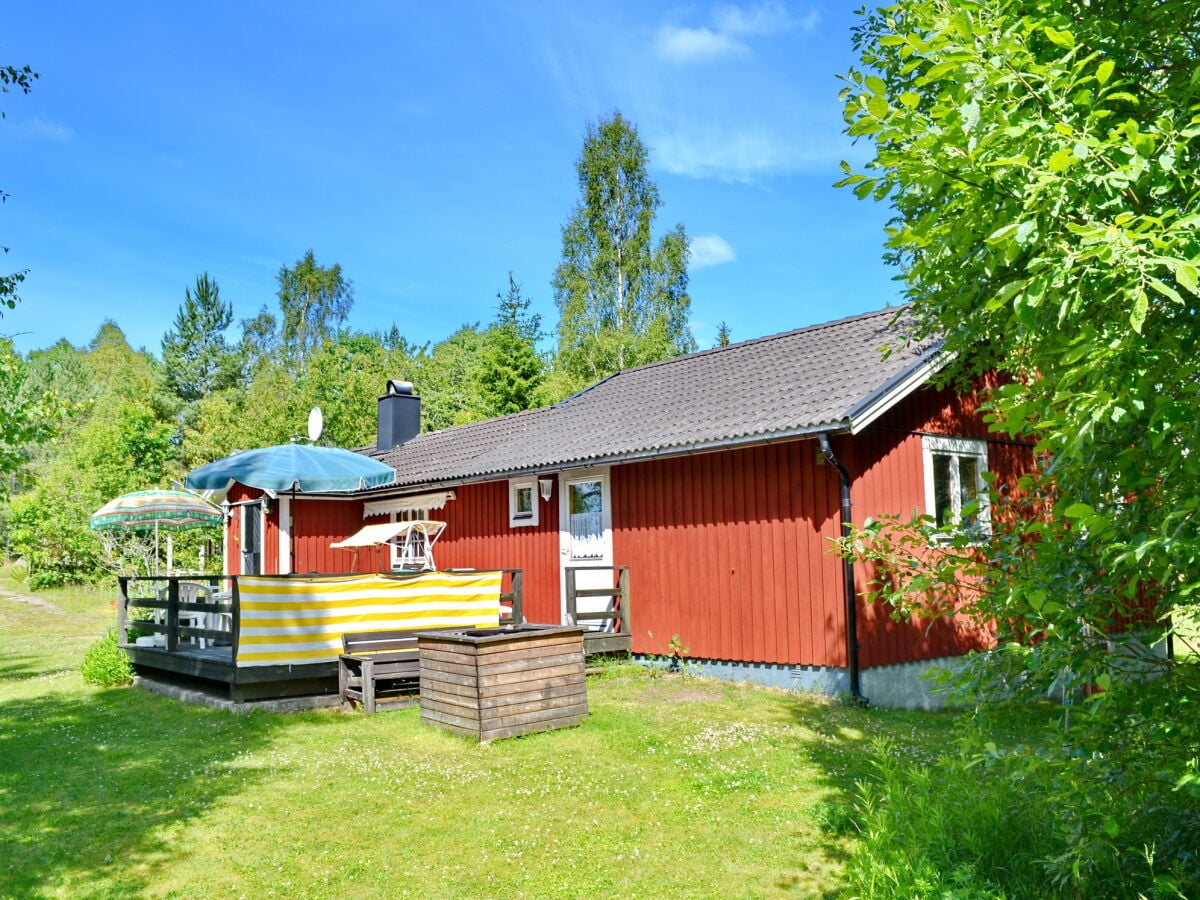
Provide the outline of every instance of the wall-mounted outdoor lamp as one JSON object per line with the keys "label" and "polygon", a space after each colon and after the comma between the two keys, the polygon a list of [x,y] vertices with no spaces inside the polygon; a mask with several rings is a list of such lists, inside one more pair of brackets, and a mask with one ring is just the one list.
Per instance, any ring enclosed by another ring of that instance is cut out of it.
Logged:
{"label": "wall-mounted outdoor lamp", "polygon": [[551,499],[554,482],[552,478],[539,478],[538,481],[541,498],[545,501],[549,501]]}

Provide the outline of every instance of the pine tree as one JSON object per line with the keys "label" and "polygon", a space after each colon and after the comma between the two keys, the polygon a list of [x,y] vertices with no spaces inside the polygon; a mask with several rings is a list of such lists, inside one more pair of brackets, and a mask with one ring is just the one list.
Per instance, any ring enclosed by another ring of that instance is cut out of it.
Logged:
{"label": "pine tree", "polygon": [[529,312],[530,301],[521,295],[521,286],[509,271],[507,292],[497,293],[498,307],[497,320],[484,334],[477,377],[485,409],[490,416],[498,416],[530,409],[537,405],[537,393],[544,379],[544,364],[535,344],[541,336],[541,317]]}
{"label": "pine tree", "polygon": [[232,305],[221,301],[218,284],[206,272],[196,278],[195,289],[185,288],[185,300],[177,312],[173,328],[163,335],[162,348],[168,386],[181,400],[194,402],[213,392],[233,386],[239,380],[242,368],[240,354],[227,342],[224,334],[232,322]]}

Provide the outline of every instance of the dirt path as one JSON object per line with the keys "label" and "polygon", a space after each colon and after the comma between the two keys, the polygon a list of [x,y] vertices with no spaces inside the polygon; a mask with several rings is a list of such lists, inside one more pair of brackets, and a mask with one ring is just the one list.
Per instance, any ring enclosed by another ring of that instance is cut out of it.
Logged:
{"label": "dirt path", "polygon": [[32,595],[16,593],[0,587],[0,599],[10,600],[15,602],[24,603],[54,614],[63,615],[64,611],[54,603]]}

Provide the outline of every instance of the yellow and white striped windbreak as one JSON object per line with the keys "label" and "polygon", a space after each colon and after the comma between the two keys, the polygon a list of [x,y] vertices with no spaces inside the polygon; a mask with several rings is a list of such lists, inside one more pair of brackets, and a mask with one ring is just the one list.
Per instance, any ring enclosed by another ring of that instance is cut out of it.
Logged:
{"label": "yellow and white striped windbreak", "polygon": [[240,599],[240,633],[236,663],[238,667],[316,663],[336,660],[342,651],[342,634],[358,632],[449,627],[493,627],[499,624],[502,571],[483,571],[466,573],[432,572],[414,576],[361,575],[299,578],[294,577],[244,576],[238,579]]}

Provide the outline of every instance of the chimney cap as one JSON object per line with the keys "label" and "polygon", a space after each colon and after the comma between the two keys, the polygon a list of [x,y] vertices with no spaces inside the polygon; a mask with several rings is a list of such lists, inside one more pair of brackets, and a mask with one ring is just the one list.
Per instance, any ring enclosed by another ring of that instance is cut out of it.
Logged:
{"label": "chimney cap", "polygon": [[412,382],[398,379],[388,379],[386,385],[386,395],[390,396],[399,395],[412,395],[414,391],[414,386]]}

